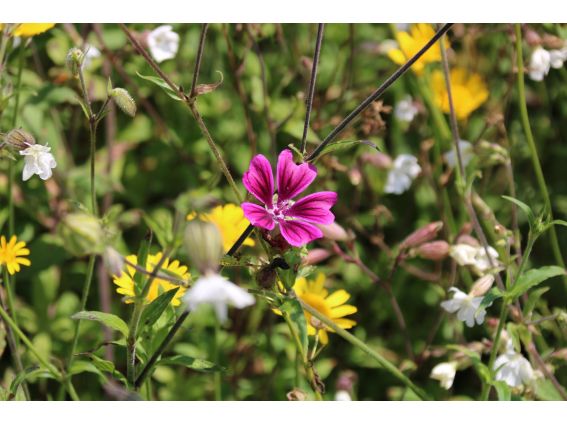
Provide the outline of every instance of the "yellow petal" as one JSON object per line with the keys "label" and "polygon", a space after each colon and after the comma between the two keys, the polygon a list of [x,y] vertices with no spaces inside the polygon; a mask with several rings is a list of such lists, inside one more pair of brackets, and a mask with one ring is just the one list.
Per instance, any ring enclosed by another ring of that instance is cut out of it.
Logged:
{"label": "yellow petal", "polygon": [[344,290],[341,289],[336,291],[329,296],[325,301],[328,307],[329,307],[333,308],[345,303],[350,298],[350,294]]}
{"label": "yellow petal", "polygon": [[353,314],[357,312],[357,307],[350,305],[343,305],[336,307],[331,310],[331,318],[335,319],[337,318],[341,318],[348,315]]}

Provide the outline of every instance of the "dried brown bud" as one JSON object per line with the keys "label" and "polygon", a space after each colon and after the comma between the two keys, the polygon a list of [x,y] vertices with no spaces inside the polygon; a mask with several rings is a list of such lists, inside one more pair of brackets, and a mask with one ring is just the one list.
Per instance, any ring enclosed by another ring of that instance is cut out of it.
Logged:
{"label": "dried brown bud", "polygon": [[304,401],[308,398],[307,397],[306,393],[302,390],[298,388],[294,388],[293,390],[288,392],[286,395],[288,401]]}
{"label": "dried brown bud", "polygon": [[4,142],[9,146],[19,151],[27,148],[36,143],[35,139],[32,135],[21,129],[14,129],[7,133],[4,137]]}
{"label": "dried brown bud", "polygon": [[409,235],[400,245],[400,250],[418,246],[435,238],[440,230],[443,226],[443,224],[440,220],[436,222],[430,223],[420,228]]}
{"label": "dried brown bud", "polygon": [[489,291],[493,284],[495,279],[494,275],[490,274],[482,277],[477,280],[474,284],[469,294],[474,297],[479,297],[485,295]]}
{"label": "dried brown bud", "polygon": [[418,246],[415,252],[419,257],[426,259],[435,261],[439,261],[447,257],[450,249],[450,245],[446,241],[440,240],[429,242]]}
{"label": "dried brown bud", "polygon": [[316,248],[309,251],[307,255],[304,257],[302,261],[304,265],[316,265],[330,257],[331,253],[325,249],[320,248]]}

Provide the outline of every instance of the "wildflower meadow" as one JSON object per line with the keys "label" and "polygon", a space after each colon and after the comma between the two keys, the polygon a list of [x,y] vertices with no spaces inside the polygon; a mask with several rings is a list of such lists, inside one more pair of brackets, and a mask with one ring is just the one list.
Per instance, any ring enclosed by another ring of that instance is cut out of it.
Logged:
{"label": "wildflower meadow", "polygon": [[567,269],[567,26],[563,24],[102,24],[2,23],[0,31],[0,400],[287,400],[291,401],[422,400],[567,400]]}

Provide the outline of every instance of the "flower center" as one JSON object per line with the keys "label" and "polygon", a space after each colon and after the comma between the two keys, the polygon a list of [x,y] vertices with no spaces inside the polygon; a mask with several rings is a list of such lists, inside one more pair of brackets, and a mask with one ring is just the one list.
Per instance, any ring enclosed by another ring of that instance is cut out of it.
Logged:
{"label": "flower center", "polygon": [[274,195],[272,208],[265,208],[275,221],[281,221],[285,220],[288,211],[295,202],[291,200],[278,200],[277,195]]}

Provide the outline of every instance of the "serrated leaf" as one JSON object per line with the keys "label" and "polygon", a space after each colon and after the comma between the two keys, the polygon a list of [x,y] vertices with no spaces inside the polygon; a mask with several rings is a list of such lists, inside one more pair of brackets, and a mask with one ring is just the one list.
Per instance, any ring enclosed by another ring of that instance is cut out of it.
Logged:
{"label": "serrated leaf", "polygon": [[479,307],[480,308],[485,308],[489,306],[497,299],[501,298],[503,295],[501,291],[496,287],[492,287],[489,292],[485,294]]}
{"label": "serrated leaf", "polygon": [[222,72],[217,70],[216,72],[220,74],[220,81],[216,83],[202,84],[197,85],[195,88],[195,95],[197,96],[209,93],[213,91],[219,86],[223,83],[224,77],[222,73]]}
{"label": "serrated leaf", "polygon": [[96,321],[103,324],[108,327],[119,332],[126,337],[127,337],[129,331],[128,326],[122,319],[117,316],[112,314],[95,311],[81,311],[71,316],[72,319],[77,320],[87,320]]}
{"label": "serrated leaf", "polygon": [[341,141],[332,142],[326,145],[318,156],[315,161],[319,160],[323,156],[330,153],[340,150],[348,149],[360,145],[365,145],[370,147],[378,151],[380,151],[377,145],[372,142],[368,140],[362,140],[350,141],[345,140]]}
{"label": "serrated leaf", "polygon": [[160,295],[150,304],[145,308],[142,314],[141,319],[141,323],[145,326],[149,327],[153,325],[161,316],[168,306],[173,298],[180,288],[181,287],[176,287]]}
{"label": "serrated leaf", "polygon": [[288,314],[293,326],[295,326],[299,335],[300,341],[302,345],[304,353],[307,353],[308,348],[308,344],[307,323],[303,309],[301,305],[298,300],[294,299],[286,299],[279,307],[283,314]]}
{"label": "serrated leaf", "polygon": [[164,90],[165,93],[170,97],[175,100],[182,101],[184,101],[184,99],[180,98],[174,90],[162,79],[158,77],[152,76],[145,76],[136,71],[136,74],[141,78],[151,82]]}
{"label": "serrated leaf", "polygon": [[175,356],[161,359],[157,364],[166,365],[177,365],[184,366],[193,370],[204,372],[226,372],[226,368],[206,360],[194,358],[189,356],[183,355],[177,355]]}
{"label": "serrated leaf", "polygon": [[545,266],[537,269],[532,269],[524,273],[519,277],[514,286],[510,289],[506,295],[514,299],[525,293],[531,288],[538,285],[550,278],[566,274],[563,268],[556,266]]}

